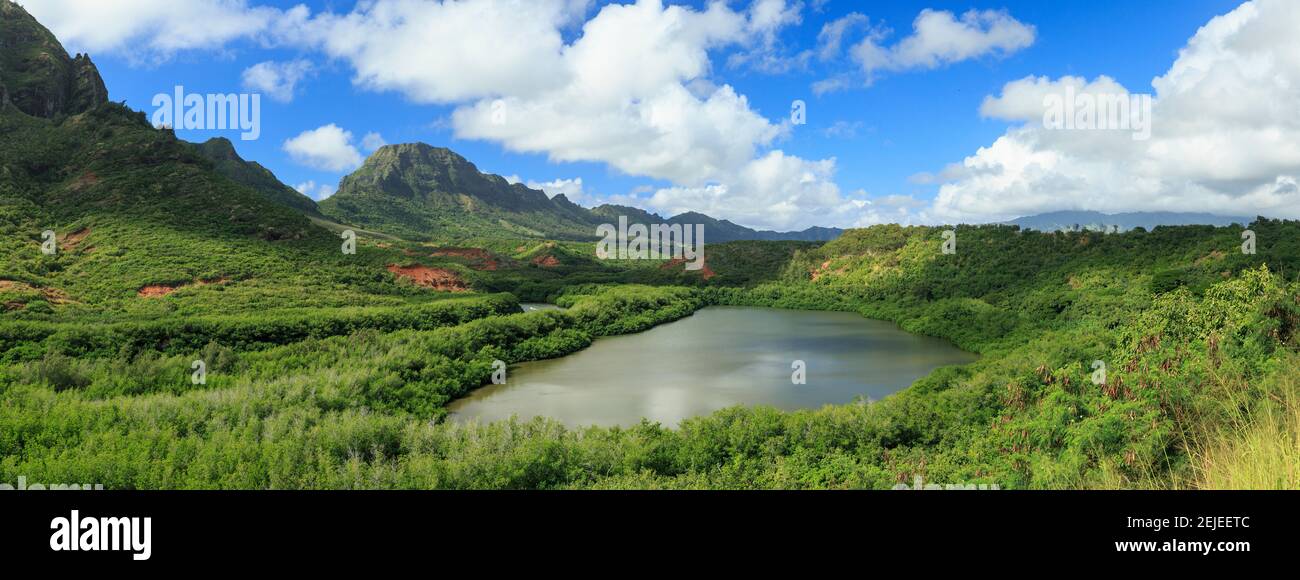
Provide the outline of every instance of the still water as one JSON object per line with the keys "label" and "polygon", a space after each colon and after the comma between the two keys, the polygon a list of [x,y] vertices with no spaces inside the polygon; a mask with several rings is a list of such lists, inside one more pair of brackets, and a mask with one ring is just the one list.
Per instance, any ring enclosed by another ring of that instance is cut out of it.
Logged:
{"label": "still water", "polygon": [[[854,313],[803,311],[739,307],[712,307],[698,311],[693,316],[637,334],[598,339],[591,347],[563,358],[512,365],[505,385],[488,385],[449,405],[453,420],[496,421],[517,415],[522,419],[546,415],[571,426],[637,424],[643,417],[673,427],[683,419],[735,405],[768,405],[789,410],[847,403],[860,396],[874,401],[906,387],[939,366],[970,363],[977,357],[941,340],[909,334],[890,323],[866,319]],[[806,384],[792,384],[792,363],[797,360],[805,361]]]}

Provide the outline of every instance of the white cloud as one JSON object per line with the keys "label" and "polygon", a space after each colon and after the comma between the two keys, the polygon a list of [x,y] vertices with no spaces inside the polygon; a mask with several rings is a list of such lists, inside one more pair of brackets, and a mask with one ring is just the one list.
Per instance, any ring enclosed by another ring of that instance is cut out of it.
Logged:
{"label": "white cloud", "polygon": [[60,0],[18,0],[35,18],[53,31],[60,40],[72,50],[102,53],[119,52],[139,55],[148,52],[165,55],[181,50],[219,47],[232,40],[253,36],[265,31],[282,12],[270,7],[249,7],[247,0],[116,0],[112,1]]}
{"label": "white cloud", "polygon": [[810,161],[778,151],[771,152],[746,164],[720,182],[691,187],[678,186],[659,189],[644,202],[650,207],[667,215],[674,215],[688,211],[698,211],[714,217],[723,217],[742,224],[775,229],[801,229],[815,225],[858,223],[863,205],[860,201],[844,197],[833,179],[836,163],[834,159]]}
{"label": "white cloud", "polygon": [[[276,28],[279,42],[319,50],[354,67],[354,82],[365,89],[397,92],[414,102],[454,105],[449,124],[455,138],[493,141],[514,152],[546,154],[554,162],[601,162],[624,174],[665,180],[687,189],[742,179],[751,166],[771,153],[773,144],[791,129],[785,120],[769,121],[729,85],[711,82],[711,51],[732,47],[757,69],[796,65],[814,56],[811,51],[789,55],[779,42],[780,31],[801,21],[802,1],[758,0],[735,10],[725,2],[711,2],[701,9],[654,0],[605,5],[587,18],[592,3],[557,0],[376,0],[359,4],[349,14],[313,13],[304,8],[293,8]],[[797,218],[782,206],[770,212],[752,211],[751,194],[775,200],[777,185],[752,181],[743,188],[732,188],[720,217],[754,216],[748,225],[775,226]],[[819,170],[810,174],[829,181],[832,173]],[[820,164],[781,154],[786,158],[811,165]]]}
{"label": "white cloud", "polygon": [[1044,118],[1045,108],[1045,99],[1051,96],[1064,96],[1068,90],[1078,94],[1087,94],[1095,96],[1108,95],[1128,95],[1128,90],[1109,77],[1102,76],[1091,82],[1081,77],[1066,76],[1054,81],[1046,77],[1030,77],[1008,83],[1004,86],[1001,96],[987,96],[982,103],[980,113],[985,117],[1013,121],[1040,121]]}
{"label": "white cloud", "polygon": [[329,124],[303,133],[285,142],[283,147],[293,160],[303,165],[321,170],[338,172],[354,170],[362,164],[364,158],[352,142],[353,134],[333,124]]}
{"label": "white cloud", "polygon": [[313,65],[308,61],[301,59],[295,61],[284,62],[267,61],[256,64],[246,69],[242,75],[243,84],[246,90],[260,92],[277,101],[287,103],[293,101],[297,84],[313,71]]}
{"label": "white cloud", "polygon": [[362,138],[362,146],[367,152],[372,152],[388,144],[387,141],[378,132],[369,132]]}
{"label": "white cloud", "polygon": [[314,180],[309,180],[294,187],[297,191],[317,201],[323,200],[333,195],[336,191],[338,187],[323,183],[318,185]]}
{"label": "white cloud", "polygon": [[[548,91],[505,96],[499,101],[486,99],[458,108],[451,118],[457,137],[492,140],[518,152],[545,153],[554,161],[600,161],[623,173],[666,180],[677,185],[654,197],[659,207],[685,209],[677,200],[692,200],[701,204],[692,209],[762,227],[780,227],[807,220],[819,208],[804,205],[804,215],[789,210],[799,192],[777,183],[749,180],[742,188],[736,183],[754,170],[762,156],[773,153],[797,163],[818,164],[775,152],[763,153],[789,127],[769,121],[750,107],[747,99],[728,85],[700,82],[710,71],[709,49],[748,42],[759,31],[774,29],[781,18],[765,15],[766,24],[754,24],[745,13],[735,12],[718,2],[701,11],[644,0],[635,5],[608,5],[584,25],[583,35],[564,50],[565,83]],[[815,171],[808,174],[829,181],[832,171]],[[833,182],[818,184],[834,189]]]}
{"label": "white cloud", "polygon": [[1134,141],[1128,132],[1051,130],[1043,127],[1044,96],[1071,88],[1077,91],[1127,94],[1128,90],[1106,76],[1088,82],[1078,77],[1028,78],[1006,84],[1000,96],[987,98],[980,110],[985,116],[1026,122],[964,160],[956,171],[949,172],[932,209],[934,217],[948,221],[985,221],[1061,209],[1112,211],[1156,210],[1201,211],[1228,215],[1300,217],[1300,115],[1300,41],[1293,31],[1300,29],[1300,3],[1287,0],[1256,0],[1208,22],[1184,47],[1168,72],[1153,81],[1152,136],[1148,141]]}
{"label": "white cloud", "polygon": [[585,199],[586,196],[582,177],[567,179],[561,178],[546,182],[529,181],[525,182],[516,174],[503,177],[511,184],[523,183],[531,189],[540,190],[552,198],[563,193],[569,201],[576,203]]}
{"label": "white cloud", "polygon": [[846,35],[854,29],[868,24],[869,20],[864,14],[854,12],[824,25],[818,36],[818,57],[822,60],[831,60],[841,55],[843,42]]}
{"label": "white cloud", "polygon": [[882,70],[899,71],[913,69],[933,69],[946,65],[987,55],[1009,55],[1033,44],[1036,37],[1035,27],[1018,21],[1003,10],[967,11],[959,19],[951,12],[926,9],[919,14],[913,24],[913,33],[889,48],[881,43],[885,35],[883,31],[874,31],[851,49],[853,57],[867,74]]}
{"label": "white cloud", "polygon": [[783,29],[801,24],[803,3],[799,1],[790,2],[786,0],[753,0],[747,11],[746,31],[750,41],[746,50],[735,53],[727,60],[730,67],[747,66],[763,73],[778,74],[805,67],[815,54],[812,50],[799,51],[788,49],[779,41],[779,34]]}
{"label": "white cloud", "polygon": [[354,84],[371,90],[397,91],[418,103],[450,103],[508,93],[523,93],[551,88],[563,76],[561,27],[573,18],[575,9],[585,11],[585,2],[567,2],[560,0],[472,0],[453,2],[426,0],[379,0],[359,3],[353,12],[342,15],[327,12],[312,17],[306,9],[294,10],[276,27],[281,41],[318,48],[330,56],[347,61],[355,70]]}
{"label": "white cloud", "polygon": [[859,131],[863,129],[863,123],[860,121],[853,121],[839,120],[819,131],[825,138],[851,139],[856,138]]}

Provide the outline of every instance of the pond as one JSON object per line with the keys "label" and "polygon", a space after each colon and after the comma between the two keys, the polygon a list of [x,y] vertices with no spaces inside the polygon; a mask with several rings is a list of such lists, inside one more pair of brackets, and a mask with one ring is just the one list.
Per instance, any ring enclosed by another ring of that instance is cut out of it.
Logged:
{"label": "pond", "polygon": [[[505,385],[488,385],[449,405],[452,420],[496,421],[518,415],[522,420],[541,415],[554,418],[570,426],[601,425],[634,425],[644,418],[674,427],[683,419],[735,405],[767,405],[789,410],[848,403],[860,397],[875,401],[904,388],[940,366],[966,364],[978,358],[945,341],[906,333],[891,323],[867,319],[855,313],[787,310],[743,307],[709,307],[686,318],[637,334],[597,339],[591,347],[562,358],[518,364],[509,369]],[[797,385],[793,379],[795,361],[802,361],[807,382]]]}

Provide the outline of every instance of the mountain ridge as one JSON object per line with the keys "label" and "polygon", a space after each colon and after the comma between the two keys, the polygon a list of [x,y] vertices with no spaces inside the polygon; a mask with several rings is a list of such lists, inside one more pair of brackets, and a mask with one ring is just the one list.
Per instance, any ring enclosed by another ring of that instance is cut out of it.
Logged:
{"label": "mountain ridge", "polygon": [[1125,212],[1110,214],[1095,211],[1063,210],[1022,217],[1002,223],[1009,225],[1017,225],[1025,229],[1044,231],[1074,230],[1111,231],[1114,226],[1119,226],[1119,231],[1127,231],[1141,227],[1148,230],[1161,226],[1190,225],[1209,225],[1222,227],[1235,224],[1246,225],[1252,222],[1254,218],[1238,216],[1223,216],[1214,214],[1194,212]]}
{"label": "mountain ridge", "polygon": [[240,184],[251,188],[263,194],[268,200],[304,213],[311,217],[321,217],[315,201],[279,180],[270,170],[256,162],[243,159],[238,153],[230,140],[223,137],[216,137],[202,143],[192,143],[199,153],[214,163],[215,168],[218,173]]}
{"label": "mountain ridge", "polygon": [[481,172],[473,163],[451,149],[417,142],[387,145],[375,151],[358,170],[342,179],[336,194],[318,204],[322,213],[333,219],[415,239],[440,237],[465,238],[482,236],[488,232],[572,240],[596,239],[595,227],[626,215],[631,223],[656,224],[705,224],[707,240],[714,242],[750,240],[795,241],[825,241],[838,236],[843,230],[817,227],[798,232],[756,230],[696,212],[688,212],[667,218],[640,208],[607,204],[588,209],[570,201],[563,193],[550,198],[545,192],[512,182],[499,175]]}

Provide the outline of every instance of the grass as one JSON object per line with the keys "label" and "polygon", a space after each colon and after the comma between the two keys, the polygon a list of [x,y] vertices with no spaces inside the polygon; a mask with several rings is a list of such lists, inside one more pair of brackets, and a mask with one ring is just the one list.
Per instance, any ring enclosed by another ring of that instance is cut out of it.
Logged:
{"label": "grass", "polygon": [[1300,367],[1300,357],[1292,356],[1285,363],[1292,372],[1277,374],[1261,387],[1264,395],[1253,407],[1239,396],[1224,397],[1226,420],[1209,428],[1192,446],[1194,472],[1185,485],[1203,489],[1300,489],[1300,377],[1293,371]]}

